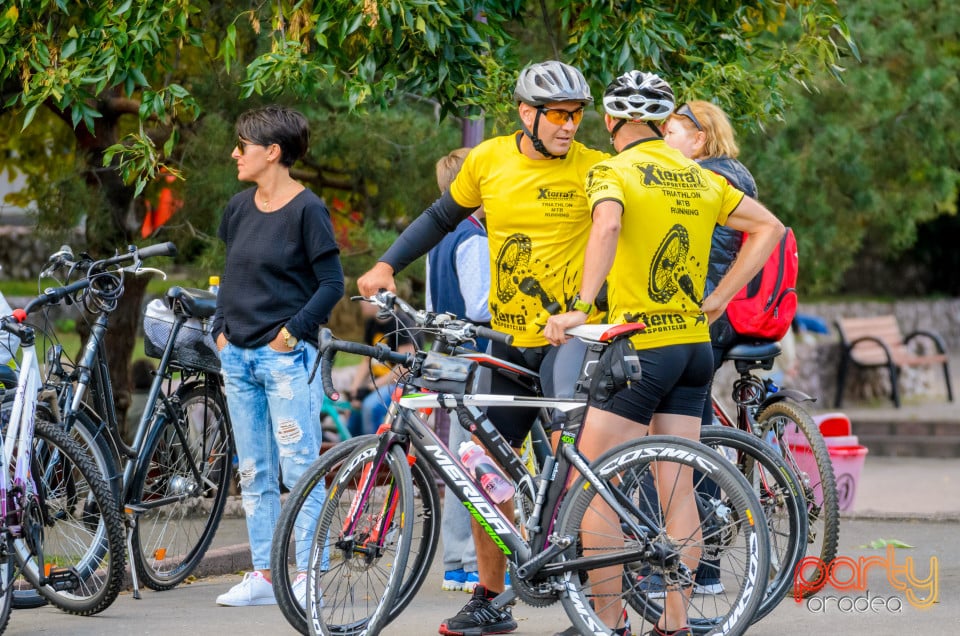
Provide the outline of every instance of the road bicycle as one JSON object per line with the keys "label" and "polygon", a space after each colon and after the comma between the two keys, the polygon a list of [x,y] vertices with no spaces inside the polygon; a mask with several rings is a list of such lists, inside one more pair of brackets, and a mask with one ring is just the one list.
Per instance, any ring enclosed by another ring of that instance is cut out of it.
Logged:
{"label": "road bicycle", "polygon": [[[668,436],[648,437],[616,447],[590,464],[575,449],[577,418],[567,418],[557,449],[538,476],[532,476],[478,407],[496,404],[575,411],[584,409],[584,399],[552,399],[464,394],[476,365],[474,361],[422,352],[407,354],[334,339],[328,331],[321,331],[321,377],[329,393],[329,364],[335,351],[348,351],[410,368],[413,393],[403,395],[391,406],[398,410],[388,430],[354,450],[333,478],[314,534],[307,588],[307,612],[311,633],[378,633],[390,620],[397,597],[406,591],[402,577],[412,544],[406,514],[414,509],[410,461],[425,463],[443,479],[449,494],[460,500],[509,559],[512,588],[493,601],[498,608],[517,597],[536,606],[561,601],[575,627],[584,633],[608,633],[619,625],[603,625],[598,614],[626,599],[633,624],[658,620],[664,605],[637,590],[641,574],[652,571],[661,574],[673,593],[692,587],[692,570],[684,561],[701,554],[717,558],[729,594],[706,601],[685,595],[689,622],[699,632],[743,633],[763,596],[769,555],[766,529],[760,505],[744,477],[720,455],[699,443]],[[523,534],[507,520],[465,468],[417,414],[419,408],[452,408],[510,476],[533,484],[534,509]],[[711,481],[719,488],[715,497],[697,500],[702,522],[689,536],[669,537],[665,531],[664,512],[673,502],[667,476],[670,467],[697,469],[699,481]],[[593,370],[606,342],[637,330],[636,324],[609,328],[593,326],[581,327],[576,334],[591,341],[583,368]],[[580,521],[601,502],[616,513],[605,538],[585,533]],[[606,582],[621,592],[608,597],[593,592]],[[580,474],[567,495],[563,496],[570,467]],[[659,490],[659,502],[648,497],[651,484]],[[605,580],[600,577],[604,568],[615,573]],[[415,461],[407,455],[410,445],[417,452]]]}
{"label": "road bicycle", "polygon": [[113,603],[124,581],[124,522],[111,488],[82,445],[62,427],[58,417],[59,399],[40,393],[44,386],[36,351],[36,332],[25,320],[35,311],[62,301],[80,303],[89,310],[115,303],[121,292],[124,273],[140,273],[144,258],[175,253],[172,243],[138,249],[132,245],[126,253],[98,261],[88,260],[83,276],[70,284],[48,289],[24,308],[0,319],[0,328],[18,337],[22,348],[21,370],[13,400],[4,404],[3,468],[0,472],[0,523],[4,531],[3,548],[3,606],[8,612],[14,592],[12,560],[37,593],[66,612],[83,615],[99,613]]}
{"label": "road bicycle", "polygon": [[[767,518],[771,550],[769,581],[766,594],[755,615],[755,620],[761,619],[781,602],[792,580],[793,569],[806,550],[806,517],[801,491],[792,472],[773,450],[753,436],[729,428],[711,427],[702,432],[701,441],[722,453],[745,475],[756,491]],[[300,512],[316,486],[327,481],[357,445],[354,439],[352,444],[339,446],[327,452],[311,466],[287,499],[274,535],[272,571],[276,597],[287,620],[301,633],[308,633],[306,617],[290,586],[289,568],[295,567],[295,537],[312,531],[316,521],[301,517]],[[403,313],[406,324],[412,324],[428,334],[424,339],[431,341],[430,350],[456,353],[510,378],[530,392],[540,396],[538,373],[485,354],[463,349],[462,345],[477,337],[474,324],[446,315],[438,316],[413,309],[392,295],[382,293],[364,301],[376,303],[381,311],[398,311]],[[409,600],[409,590],[417,588],[428,570],[423,567],[426,550],[422,547],[427,541],[433,518],[440,513],[431,509],[429,501],[422,495],[415,502],[416,529],[413,548],[420,556],[408,565],[402,586],[407,592],[391,613],[399,613]],[[521,451],[521,461],[535,475],[552,449],[541,425],[535,424]],[[531,512],[534,493],[525,488],[526,481],[520,483],[516,498],[516,525],[522,531]],[[421,485],[426,479],[419,463],[412,466],[418,494],[423,492]],[[537,422],[550,419],[549,413],[542,412]]]}
{"label": "road bicycle", "polygon": [[[732,397],[737,413],[733,418],[717,399],[713,398],[714,414],[720,425],[748,432],[763,440],[781,456],[799,478],[804,496],[808,522],[808,543],[805,554],[821,559],[817,563],[830,564],[836,555],[839,536],[839,504],[834,472],[827,445],[814,420],[802,407],[801,403],[813,401],[812,397],[796,390],[778,387],[771,379],[758,376],[753,371],[771,369],[775,358],[780,352],[779,344],[773,341],[737,345],[725,353],[724,360],[733,361],[739,377],[733,384]],[[822,585],[805,588],[804,596],[808,596],[821,589]],[[819,580],[824,583],[829,577],[814,577],[810,580]]]}
{"label": "road bicycle", "polygon": [[[316,522],[316,515],[303,514],[303,510],[319,510],[322,503],[322,489],[349,454],[373,436],[361,436],[348,439],[324,451],[298,482],[287,498],[273,536],[271,559],[272,582],[279,607],[290,624],[301,633],[308,634],[306,615],[293,589],[294,576],[305,567],[310,543]],[[371,298],[356,297],[352,300],[376,304],[379,311],[402,313],[403,317],[397,324],[414,325],[418,335],[413,342],[429,340],[429,350],[456,353],[497,368],[529,391],[539,393],[539,377],[537,373],[511,363],[487,356],[464,346],[492,332],[467,321],[456,320],[454,316],[417,311],[391,293],[383,292]],[[398,614],[409,603],[429,569],[439,538],[441,513],[439,493],[425,484],[434,477],[426,472],[423,465],[414,463],[411,467],[415,490],[415,508],[411,517],[415,558],[409,559],[404,580],[417,582],[415,586],[407,586],[408,594],[402,594],[392,610]],[[532,432],[534,441],[528,446],[531,463],[550,445],[541,426],[536,426]],[[387,419],[394,417],[397,411],[392,405],[388,407]],[[530,506],[519,503],[521,511]]]}
{"label": "road bicycle", "polygon": [[[184,581],[201,561],[217,530],[228,495],[232,471],[233,443],[216,350],[204,322],[213,316],[217,299],[212,292],[175,286],[169,289],[160,303],[168,310],[154,314],[150,306],[144,319],[145,353],[160,360],[130,445],[122,437],[103,343],[113,306],[102,306],[91,326],[88,343],[76,365],[65,363],[59,348],[49,358],[49,385],[57,391],[60,405],[59,421],[65,430],[84,442],[99,469],[106,475],[125,518],[134,598],[139,598],[140,581],[153,590],[167,590]],[[59,260],[72,271],[86,266],[66,256]]]}

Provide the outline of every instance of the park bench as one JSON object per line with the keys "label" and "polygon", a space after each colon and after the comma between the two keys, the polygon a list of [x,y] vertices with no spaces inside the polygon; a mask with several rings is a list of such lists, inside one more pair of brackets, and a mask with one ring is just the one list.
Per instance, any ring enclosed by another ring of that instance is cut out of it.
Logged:
{"label": "park bench", "polygon": [[[875,317],[839,318],[835,322],[840,338],[840,354],[835,405],[841,407],[848,368],[851,362],[861,368],[887,368],[890,376],[892,399],[897,408],[901,406],[898,385],[900,368],[939,365],[943,367],[948,400],[952,402],[953,398],[949,368],[949,360],[942,336],[931,331],[917,330],[903,336],[895,315],[873,316]],[[910,345],[915,338],[922,338],[933,344],[936,352],[917,352]]]}

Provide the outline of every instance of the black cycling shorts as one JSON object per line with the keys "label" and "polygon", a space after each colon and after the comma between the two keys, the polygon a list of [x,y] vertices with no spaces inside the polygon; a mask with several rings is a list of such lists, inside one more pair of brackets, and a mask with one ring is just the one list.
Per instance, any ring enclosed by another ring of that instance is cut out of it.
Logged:
{"label": "black cycling shorts", "polygon": [[641,369],[641,380],[618,392],[609,404],[601,409],[646,425],[655,413],[683,415],[701,418],[713,374],[713,355],[711,343],[705,343],[674,345],[637,350]]}
{"label": "black cycling shorts", "polygon": [[[518,348],[491,341],[490,354],[540,373],[542,395],[550,397],[573,397],[587,346],[575,337],[562,346],[556,347],[549,345],[527,348]],[[528,407],[489,407],[486,414],[498,431],[514,448],[519,448],[530,430],[539,413],[539,409]],[[492,370],[490,394],[529,396],[534,395],[507,377]]]}

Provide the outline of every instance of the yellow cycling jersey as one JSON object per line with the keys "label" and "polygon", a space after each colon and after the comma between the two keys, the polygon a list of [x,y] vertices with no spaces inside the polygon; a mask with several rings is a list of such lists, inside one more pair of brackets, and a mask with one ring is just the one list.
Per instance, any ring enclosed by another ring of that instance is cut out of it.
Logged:
{"label": "yellow cycling jersey", "polygon": [[624,207],[615,261],[607,278],[611,322],[644,322],[648,328],[632,339],[638,349],[710,341],[707,319],[700,309],[706,278],[713,229],[716,224],[724,224],[729,214],[738,206],[744,195],[721,176],[702,168],[658,138],[640,141],[626,148],[619,154],[594,166],[588,175],[587,190],[592,210],[598,203],[609,200],[617,201]]}
{"label": "yellow cycling jersey", "polygon": [[590,210],[584,188],[588,169],[609,155],[574,141],[565,159],[529,159],[518,148],[518,133],[486,140],[471,150],[450,189],[452,198],[463,207],[484,207],[491,260],[491,286],[489,303],[492,328],[514,335],[513,346],[534,347],[548,344],[542,332],[550,314],[566,311],[568,303],[579,290],[586,245],[590,230]]}

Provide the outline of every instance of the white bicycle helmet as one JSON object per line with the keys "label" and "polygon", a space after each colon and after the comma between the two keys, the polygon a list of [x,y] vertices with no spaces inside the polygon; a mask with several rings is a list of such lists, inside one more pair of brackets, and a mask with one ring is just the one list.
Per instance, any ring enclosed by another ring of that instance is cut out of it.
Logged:
{"label": "white bicycle helmet", "polygon": [[568,101],[593,102],[589,87],[582,73],[576,68],[558,61],[552,60],[530,65],[521,71],[514,93],[515,101],[538,107],[554,102]]}
{"label": "white bicycle helmet", "polygon": [[604,94],[603,103],[606,113],[615,118],[637,121],[661,121],[671,114],[675,107],[675,97],[670,85],[656,74],[634,70],[623,74],[609,84]]}

